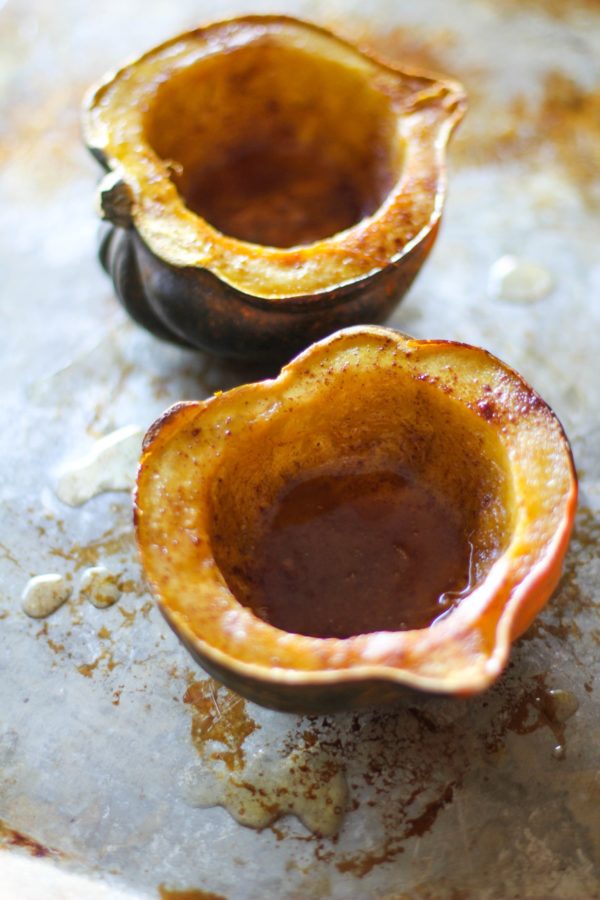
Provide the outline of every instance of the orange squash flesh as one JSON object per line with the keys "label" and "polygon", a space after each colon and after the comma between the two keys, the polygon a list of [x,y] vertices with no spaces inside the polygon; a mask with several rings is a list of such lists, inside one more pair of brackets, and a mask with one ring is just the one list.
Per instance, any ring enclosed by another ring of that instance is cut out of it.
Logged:
{"label": "orange squash flesh", "polygon": [[286,360],[316,339],[348,324],[383,321],[408,289],[436,239],[446,191],[445,148],[465,109],[465,94],[459,83],[422,72],[399,70],[373,59],[320,27],[284,16],[246,16],[202,27],[171,39],[114,73],[89,92],[84,103],[83,128],[86,145],[108,172],[99,189],[100,214],[114,225],[101,253],[121,300],[134,319],[159,336],[236,358]]}
{"label": "orange squash flesh", "polygon": [[[84,129],[87,144],[127,183],[133,196],[133,223],[148,247],[162,259],[177,266],[205,266],[228,283],[254,296],[279,297],[305,296],[364,276],[404,254],[439,215],[445,178],[443,159],[447,138],[464,111],[464,93],[457,83],[417,73],[401,73],[369,58],[323,29],[282,16],[250,16],[191,31],[159,46],[94,89],[85,102]],[[378,215],[362,217],[350,233],[330,234],[302,249],[260,246],[220,234],[204,219],[185,206],[196,174],[209,171],[229,159],[232,165],[258,140],[265,154],[288,140],[310,162],[325,152],[334,170],[345,174],[365,198],[365,207]],[[240,84],[245,87],[240,103]]]}
{"label": "orange squash flesh", "polygon": [[[558,582],[574,516],[577,486],[569,444],[555,415],[518,374],[482,349],[447,341],[419,341],[374,326],[341,330],[294,359],[276,379],[241,387],[203,402],[181,403],[167,411],[148,432],[140,466],[135,504],[136,530],[143,568],[166,618],[203,666],[241,694],[271,707],[299,710],[323,710],[391,700],[407,687],[446,693],[470,694],[483,690],[497,678],[507,662],[511,644],[541,609]],[[401,464],[458,510],[472,546],[473,587],[457,606],[429,627],[405,631],[381,631],[344,638],[318,638],[284,632],[263,621],[231,591],[232,573],[239,570],[252,547],[251,537],[260,513],[296,474],[351,460],[365,462],[374,470]]]}

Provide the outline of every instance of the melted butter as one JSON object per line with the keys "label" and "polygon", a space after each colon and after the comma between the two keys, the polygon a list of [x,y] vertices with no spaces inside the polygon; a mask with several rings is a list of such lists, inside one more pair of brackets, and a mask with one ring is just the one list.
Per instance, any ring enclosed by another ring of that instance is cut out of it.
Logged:
{"label": "melted butter", "polygon": [[457,515],[424,486],[394,471],[314,476],[285,488],[270,511],[255,548],[253,568],[249,578],[249,604],[261,617],[285,631],[320,637],[344,638],[358,633],[424,628],[458,602],[469,583],[470,545],[463,535]]}
{"label": "melted butter", "polygon": [[192,708],[191,737],[202,763],[191,768],[183,775],[182,786],[187,802],[201,808],[222,806],[242,825],[259,829],[266,827],[283,815],[294,814],[312,833],[330,837],[339,830],[347,804],[347,784],[341,765],[314,746],[296,747],[280,754],[271,746],[248,749],[245,741],[261,727],[249,716],[243,699],[211,679],[191,682],[183,698]]}
{"label": "melted butter", "polygon": [[577,712],[579,708],[579,702],[576,696],[570,691],[559,689],[549,689],[546,694],[547,700],[547,706],[549,703],[551,710],[551,714],[558,724],[563,724]]}
{"label": "melted butter", "polygon": [[187,800],[192,805],[203,808],[222,806],[242,825],[262,829],[284,814],[294,814],[311,832],[324,836],[332,836],[339,830],[347,804],[347,785],[342,771],[330,758],[318,751],[296,750],[279,759],[272,750],[262,748],[245,765],[242,770],[231,774],[225,767],[195,767],[187,772],[184,783]]}
{"label": "melted butter", "polygon": [[579,702],[575,694],[568,690],[547,688],[544,676],[538,676],[533,679],[533,687],[525,691],[512,707],[506,725],[508,729],[520,735],[530,734],[542,727],[549,728],[556,742],[551,754],[557,759],[562,761],[566,756],[566,722],[579,710]]}
{"label": "melted butter", "polygon": [[71,506],[79,506],[99,494],[109,491],[129,491],[134,485],[144,431],[135,426],[126,426],[100,439],[84,457],[71,463],[61,471],[56,487],[56,494],[61,501]]}
{"label": "melted butter", "polygon": [[120,598],[121,594],[116,577],[104,566],[98,566],[85,569],[81,576],[79,588],[80,596],[88,601],[98,608],[106,608],[111,606]]}
{"label": "melted butter", "polygon": [[510,255],[506,255],[498,259],[493,265],[490,270],[488,285],[488,290],[491,295],[499,299],[517,303],[524,303],[533,302],[544,297],[552,290],[553,284],[552,276],[546,269],[531,261]]}
{"label": "melted butter", "polygon": [[64,577],[59,574],[44,574],[33,577],[29,580],[22,594],[22,608],[27,615],[34,618],[44,618],[50,615],[60,608],[68,599],[71,593],[71,589]]}

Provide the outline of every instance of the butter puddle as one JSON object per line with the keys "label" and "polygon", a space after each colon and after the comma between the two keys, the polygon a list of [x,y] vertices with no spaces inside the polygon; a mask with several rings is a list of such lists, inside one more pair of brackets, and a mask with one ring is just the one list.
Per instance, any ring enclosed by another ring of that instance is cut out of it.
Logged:
{"label": "butter puddle", "polygon": [[230,772],[222,761],[213,761],[212,765],[193,766],[182,777],[182,786],[186,800],[190,805],[202,808],[223,806],[239,824],[258,829],[266,827],[285,814],[294,814],[312,833],[330,838],[339,830],[347,806],[348,792],[345,776],[337,764],[320,751],[294,750],[284,757],[279,757],[270,749],[261,749],[238,771]]}
{"label": "butter puddle", "polygon": [[112,606],[119,598],[121,594],[116,577],[105,566],[96,566],[85,569],[82,574],[79,588],[81,597],[87,600],[97,608],[102,609]]}
{"label": "butter puddle", "polygon": [[543,298],[553,289],[553,280],[551,274],[543,267],[529,260],[510,255],[506,255],[498,259],[492,266],[490,270],[488,284],[488,291],[491,296],[501,300],[517,303],[529,303]]}
{"label": "butter puddle", "polygon": [[520,735],[526,735],[543,727],[549,728],[554,738],[555,742],[552,754],[556,760],[563,760],[566,756],[566,723],[579,710],[579,702],[577,696],[569,690],[547,687],[544,675],[533,676],[530,687],[523,692],[520,697],[516,697],[511,706],[505,729]]}
{"label": "butter puddle", "polygon": [[55,490],[57,497],[69,506],[79,506],[96,496],[107,491],[124,491],[133,489],[143,439],[144,431],[136,426],[130,425],[117,430],[99,440],[85,456],[65,466],[59,474]]}
{"label": "butter puddle", "polygon": [[71,589],[64,577],[59,574],[50,573],[36,576],[30,579],[24,589],[22,596],[22,608],[27,615],[33,618],[44,618],[50,615],[60,608],[70,597]]}
{"label": "butter puddle", "polygon": [[346,780],[342,767],[329,756],[315,746],[284,748],[256,746],[256,738],[249,744],[248,739],[261,730],[261,726],[250,716],[244,699],[209,678],[202,681],[191,680],[183,699],[191,707],[191,737],[201,761],[184,772],[181,778],[182,793],[190,805],[203,808],[222,806],[239,824],[259,829],[266,827],[282,815],[293,814],[313,833],[328,838],[339,831],[347,806],[348,792]]}
{"label": "butter puddle", "polygon": [[552,751],[553,755],[556,759],[562,760],[566,754],[565,732],[564,725],[579,709],[579,702],[575,694],[570,691],[559,689],[549,689],[547,695],[555,725],[553,729],[557,742]]}
{"label": "butter puddle", "polygon": [[[22,594],[22,609],[29,616],[36,619],[48,617],[58,610],[72,596],[72,589],[66,577],[56,573],[49,573],[35,576],[28,580]],[[104,565],[84,569],[79,584],[79,596],[99,609],[104,609],[113,605],[122,596],[117,578]]]}

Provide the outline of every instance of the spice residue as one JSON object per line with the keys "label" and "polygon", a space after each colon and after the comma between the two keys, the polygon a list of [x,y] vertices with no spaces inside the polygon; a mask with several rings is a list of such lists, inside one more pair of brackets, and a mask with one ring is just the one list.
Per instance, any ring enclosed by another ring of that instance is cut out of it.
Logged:
{"label": "spice residue", "polygon": [[105,648],[92,662],[81,664],[76,667],[78,672],[85,677],[90,678],[102,662],[106,661],[105,669],[107,672],[111,672],[118,665],[109,649]]}
{"label": "spice residue", "polygon": [[547,75],[543,100],[536,113],[524,99],[515,105],[515,115],[521,126],[515,128],[516,145],[529,144],[529,148],[536,141],[552,147],[558,164],[580,190],[582,198],[589,206],[597,206],[600,201],[600,189],[598,179],[600,163],[600,87],[588,90],[578,84],[564,73],[556,71]]}
{"label": "spice residue", "polygon": [[506,255],[498,259],[492,266],[489,273],[488,288],[490,295],[498,299],[516,303],[527,303],[541,299],[549,293],[553,285],[553,281],[549,272],[541,266],[531,261],[511,255]]}
{"label": "spice residue", "polygon": [[[109,529],[98,537],[83,545],[75,544],[65,549],[61,546],[52,547],[49,551],[51,555],[65,560],[72,563],[75,571],[90,567],[96,567],[103,558],[119,555],[123,565],[132,557],[135,545],[132,529],[128,527],[126,530],[118,531],[114,529]],[[122,594],[132,592],[143,593],[142,585],[130,580],[126,581],[119,579],[119,586]]]}
{"label": "spice residue", "polygon": [[473,107],[469,126],[458,136],[453,146],[453,160],[469,165],[477,165],[517,159],[547,171],[554,169],[565,176],[578,189],[583,203],[592,208],[600,204],[600,192],[597,173],[600,165],[600,86],[589,89],[578,84],[567,75],[559,71],[552,71],[545,76],[541,101],[521,95],[516,96],[505,106],[490,109],[487,94],[481,95],[475,79],[472,88],[467,79],[467,87]]}

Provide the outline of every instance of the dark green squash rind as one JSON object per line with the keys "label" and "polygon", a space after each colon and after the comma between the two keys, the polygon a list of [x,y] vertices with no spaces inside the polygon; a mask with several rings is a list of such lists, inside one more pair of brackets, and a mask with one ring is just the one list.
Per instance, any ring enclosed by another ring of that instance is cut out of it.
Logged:
{"label": "dark green squash rind", "polygon": [[118,298],[132,319],[159,338],[233,359],[262,362],[284,363],[309,344],[341,328],[356,324],[384,322],[409,288],[430,251],[437,233],[437,222],[412,249],[399,260],[370,276],[317,295],[279,300],[266,300],[250,296],[223,282],[205,268],[173,267],[152,253],[134,229],[125,229],[114,226],[102,238],[100,256],[103,266],[112,278]]}

